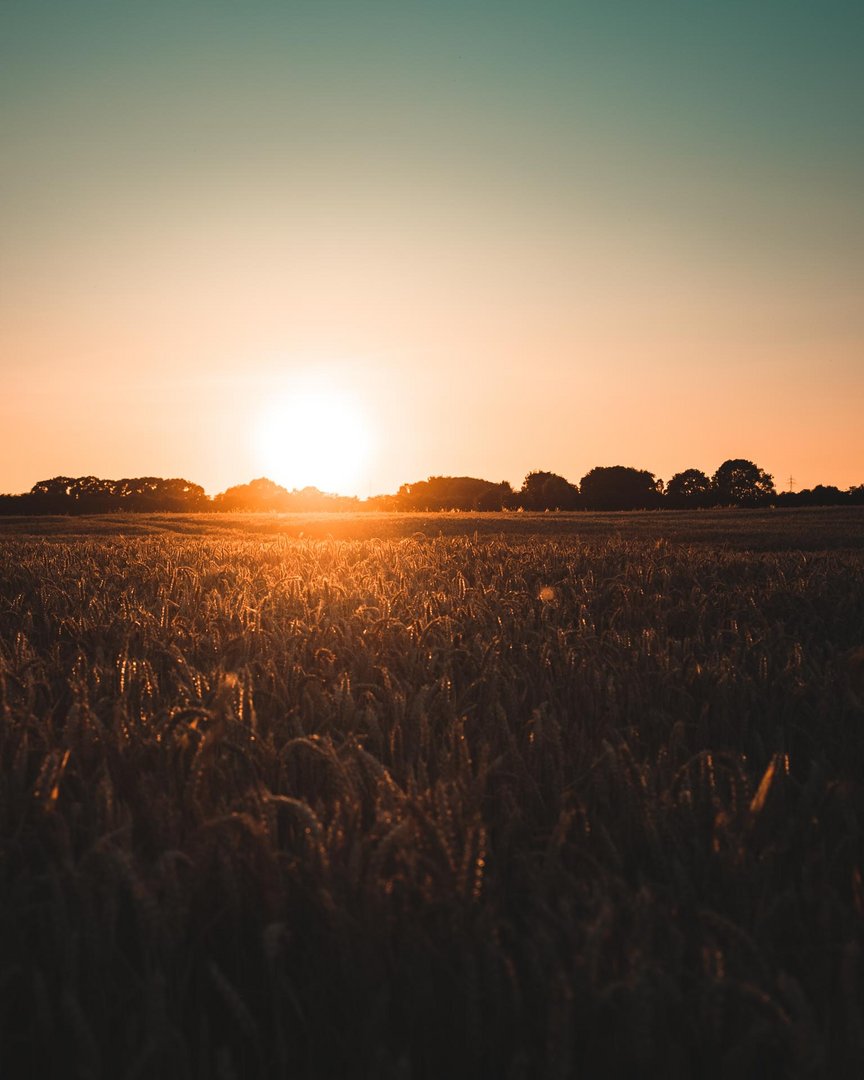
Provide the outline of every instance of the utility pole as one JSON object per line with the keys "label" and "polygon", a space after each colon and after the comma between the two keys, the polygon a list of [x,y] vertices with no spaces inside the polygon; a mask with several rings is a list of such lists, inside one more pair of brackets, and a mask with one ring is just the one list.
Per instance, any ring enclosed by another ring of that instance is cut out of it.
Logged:
{"label": "utility pole", "polygon": [[790,472],[788,480],[788,490],[790,493],[794,491],[794,486],[795,482],[794,478]]}

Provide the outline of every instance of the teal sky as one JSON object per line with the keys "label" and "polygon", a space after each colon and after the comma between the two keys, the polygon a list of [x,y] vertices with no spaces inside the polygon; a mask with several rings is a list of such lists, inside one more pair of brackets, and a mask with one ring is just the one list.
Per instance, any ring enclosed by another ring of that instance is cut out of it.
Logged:
{"label": "teal sky", "polygon": [[338,383],[372,427],[374,450],[348,486],[362,495],[435,473],[469,473],[518,483],[530,468],[550,468],[576,480],[594,464],[634,464],[666,477],[690,465],[712,471],[726,456],[750,456],[784,483],[864,483],[864,303],[864,4],[832,2],[345,3],[3,2],[0,8],[0,371],[2,375],[0,490],[21,490],[54,473],[186,475],[213,491],[260,474],[249,432],[268,397],[317,370]]}

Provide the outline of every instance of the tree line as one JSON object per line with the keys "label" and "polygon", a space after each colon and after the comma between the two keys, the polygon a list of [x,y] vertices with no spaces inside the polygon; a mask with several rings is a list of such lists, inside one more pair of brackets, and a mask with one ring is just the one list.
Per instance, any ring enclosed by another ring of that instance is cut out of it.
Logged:
{"label": "tree line", "polygon": [[228,489],[210,498],[201,486],[181,478],[144,477],[110,480],[89,476],[75,478],[60,476],[38,482],[26,494],[0,495],[0,514],[87,514],[111,512],[206,512],[241,511],[302,512],[361,510],[410,511],[514,511],[680,509],[723,507],[805,506],[864,504],[864,484],[843,491],[827,484],[796,492],[777,492],[772,476],[747,459],[728,459],[710,476],[694,467],[675,474],[665,483],[646,470],[617,465],[593,468],[576,484],[551,471],[530,471],[518,491],[506,480],[498,483],[474,477],[433,476],[425,480],[403,484],[395,494],[373,496],[366,499],[328,494],[311,487],[291,491],[264,477]]}
{"label": "tree line", "polygon": [[140,477],[117,480],[102,479],[94,476],[76,477],[59,476],[36,483],[27,493],[16,495],[0,495],[0,514],[93,514],[111,512],[159,512],[268,511],[299,512],[356,509],[361,505],[359,499],[326,494],[312,487],[291,491],[263,477],[231,488],[211,498],[202,486],[181,478]]}
{"label": "tree line", "polygon": [[530,471],[518,492],[507,482],[496,483],[469,477],[431,477],[425,481],[402,485],[395,496],[380,496],[372,501],[381,509],[410,510],[582,510],[689,509],[732,506],[741,507],[864,504],[864,484],[842,491],[835,487],[822,485],[798,492],[777,492],[772,476],[750,460],[730,459],[721,464],[711,477],[694,467],[675,474],[665,483],[649,471],[620,465],[593,468],[576,484],[555,473],[544,471]]}

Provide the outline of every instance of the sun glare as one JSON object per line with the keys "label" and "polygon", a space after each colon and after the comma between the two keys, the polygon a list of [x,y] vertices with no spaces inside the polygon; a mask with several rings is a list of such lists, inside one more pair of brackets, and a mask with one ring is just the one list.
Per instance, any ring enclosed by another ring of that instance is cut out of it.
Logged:
{"label": "sun glare", "polygon": [[347,394],[336,389],[300,385],[295,390],[281,393],[263,407],[256,421],[253,433],[256,464],[266,476],[289,489],[313,486],[322,491],[339,494],[359,494],[370,448],[370,434],[360,405]]}

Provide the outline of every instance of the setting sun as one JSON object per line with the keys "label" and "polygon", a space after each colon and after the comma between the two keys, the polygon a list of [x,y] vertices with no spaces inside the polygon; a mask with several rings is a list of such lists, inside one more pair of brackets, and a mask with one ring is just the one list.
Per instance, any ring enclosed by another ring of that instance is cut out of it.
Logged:
{"label": "setting sun", "polygon": [[368,426],[360,405],[346,393],[328,386],[301,383],[279,394],[261,409],[253,429],[254,454],[258,467],[271,479],[289,489],[312,486],[326,492],[353,495],[362,484],[363,473],[368,462],[371,439]]}

